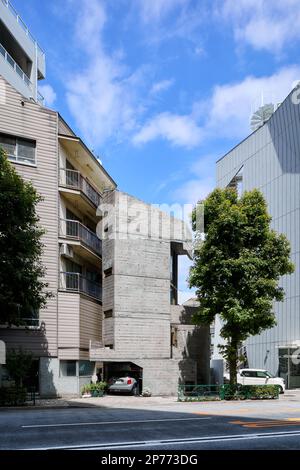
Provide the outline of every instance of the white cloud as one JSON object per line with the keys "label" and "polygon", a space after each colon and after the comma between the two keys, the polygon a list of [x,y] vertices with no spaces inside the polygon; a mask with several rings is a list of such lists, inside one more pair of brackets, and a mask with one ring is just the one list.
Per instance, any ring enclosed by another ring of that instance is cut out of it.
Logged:
{"label": "white cloud", "polygon": [[158,21],[162,19],[175,9],[183,6],[188,4],[191,0],[142,0],[139,4],[141,18],[146,23],[154,21]]}
{"label": "white cloud", "polygon": [[211,154],[204,155],[197,159],[187,170],[187,177],[186,181],[173,191],[171,195],[173,200],[181,203],[195,205],[200,200],[204,199],[215,187],[215,163],[217,159],[217,155]]}
{"label": "white cloud", "polygon": [[[208,178],[202,178],[196,179],[196,178],[188,180],[187,182],[183,184],[173,192],[173,199],[183,201],[184,203],[191,204],[195,205],[199,200],[205,199],[208,194],[214,189],[215,185],[215,180],[213,176]],[[214,166],[214,164],[211,165]]]}
{"label": "white cloud", "polygon": [[87,60],[86,64],[81,64],[79,71],[70,75],[66,81],[68,106],[85,139],[94,145],[99,145],[112,136],[117,139],[121,138],[133,129],[137,118],[142,108],[139,103],[137,97],[140,86],[143,82],[143,71],[141,67],[132,74],[122,62],[123,54],[118,51],[114,54],[107,54],[103,42],[103,31],[106,24],[107,18],[103,2],[96,0],[82,0],[77,6],[75,22],[75,29],[76,47],[81,49],[83,53],[83,59]]}
{"label": "white cloud", "polygon": [[264,103],[270,102],[275,103],[281,102],[287,95],[291,91],[293,82],[300,78],[300,66],[290,66],[279,70],[278,72],[270,76],[258,77],[250,76],[246,77],[243,81],[231,84],[216,86],[210,99],[208,105],[209,111],[204,130],[205,134],[209,136],[215,136],[238,139],[250,133],[249,121],[251,114],[260,104],[262,94],[264,98]]}
{"label": "white cloud", "polygon": [[239,44],[245,43],[257,50],[266,50],[276,53],[281,52],[285,45],[290,42],[300,38],[300,31],[299,27],[300,15],[299,0],[238,0],[217,1],[217,14],[222,21],[227,20],[232,26],[236,40]]}
{"label": "white cloud", "polygon": [[56,100],[57,96],[52,86],[47,84],[48,85],[39,85],[39,90],[42,96],[44,97],[45,101],[45,105],[51,107],[54,103]]}
{"label": "white cloud", "polygon": [[199,144],[202,136],[201,130],[190,116],[186,115],[179,115],[166,112],[165,113],[161,113],[155,116],[146,123],[133,138],[133,144],[144,144],[155,139],[160,138],[164,139],[174,145],[191,148]]}
{"label": "white cloud", "polygon": [[170,80],[164,80],[154,83],[150,91],[151,94],[157,94],[163,91],[165,91],[167,90],[173,85],[174,81],[173,79],[168,79]]}

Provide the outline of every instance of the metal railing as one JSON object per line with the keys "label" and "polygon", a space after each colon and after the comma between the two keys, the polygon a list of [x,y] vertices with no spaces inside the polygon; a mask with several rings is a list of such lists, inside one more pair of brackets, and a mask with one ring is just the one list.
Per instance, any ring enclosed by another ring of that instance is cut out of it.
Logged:
{"label": "metal railing", "polygon": [[100,301],[102,300],[102,286],[99,284],[85,277],[79,273],[69,272],[61,272],[60,287],[63,290],[71,292],[76,292],[86,294]]}
{"label": "metal railing", "polygon": [[94,232],[89,229],[79,221],[67,219],[60,219],[60,236],[75,239],[80,241],[90,248],[95,252],[101,256],[102,250],[102,246],[101,241]]}
{"label": "metal railing", "polygon": [[64,186],[82,191],[93,204],[97,207],[99,206],[101,200],[101,196],[99,192],[95,190],[93,186],[89,182],[86,178],[84,178],[78,170],[76,170],[61,168],[60,171],[60,184]]}
{"label": "metal railing", "polygon": [[45,98],[44,97],[40,92],[41,91],[37,91],[37,99],[38,103],[42,106],[44,106],[45,102]]}
{"label": "metal railing", "polygon": [[17,22],[32,42],[36,45],[39,50],[40,53],[44,55],[45,54],[44,52],[34,37],[31,33],[29,29],[18,13],[17,11],[10,2],[9,0],[2,0],[2,2],[8,9],[15,18]]}
{"label": "metal railing", "polygon": [[0,55],[3,57],[19,76],[30,89],[32,90],[32,83],[28,77],[19,66],[3,46],[4,45],[0,44]]}

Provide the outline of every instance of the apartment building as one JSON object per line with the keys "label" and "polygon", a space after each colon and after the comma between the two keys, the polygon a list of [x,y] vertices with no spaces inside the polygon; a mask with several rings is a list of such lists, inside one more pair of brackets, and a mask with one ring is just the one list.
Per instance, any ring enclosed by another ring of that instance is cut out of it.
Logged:
{"label": "apartment building", "polygon": [[[299,228],[300,216],[300,125],[299,88],[293,90],[268,119],[250,135],[220,159],[217,163],[217,186],[222,187],[230,186],[237,188],[239,193],[256,188],[262,191],[267,202],[269,212],[272,218],[271,226],[278,232],[286,235],[291,244],[291,258],[295,266],[295,272],[291,275],[285,276],[279,281],[286,294],[284,302],[274,303],[274,309],[277,320],[277,326],[257,336],[249,338],[244,344],[243,353],[249,367],[268,369],[271,373],[284,377],[288,388],[300,387],[300,285],[299,281],[300,269],[300,232]],[[217,346],[220,342],[220,321],[216,321],[214,358],[217,364],[220,357]]]}
{"label": "apartment building", "polygon": [[[44,199],[37,207],[41,226],[45,228],[43,262],[46,269],[46,281],[53,296],[38,316],[26,319],[26,327],[14,327],[0,326],[0,339],[5,342],[7,350],[20,347],[33,353],[35,359],[29,382],[36,384],[42,396],[78,395],[83,384],[89,383],[96,371],[105,379],[128,372],[139,380],[140,392],[145,385],[155,394],[176,394],[178,382],[207,382],[209,373],[209,334],[207,329],[194,327],[191,320],[192,314],[197,305],[193,300],[182,306],[177,305],[177,256],[191,254],[191,236],[184,223],[116,189],[117,185],[99,161],[57,112],[43,106],[43,100],[38,91],[38,82],[45,77],[45,54],[10,3],[5,0],[0,0],[0,143],[18,172],[26,180],[30,180]],[[158,224],[154,233],[140,231],[146,218],[150,220],[152,216]],[[128,225],[126,231],[120,221]]]}

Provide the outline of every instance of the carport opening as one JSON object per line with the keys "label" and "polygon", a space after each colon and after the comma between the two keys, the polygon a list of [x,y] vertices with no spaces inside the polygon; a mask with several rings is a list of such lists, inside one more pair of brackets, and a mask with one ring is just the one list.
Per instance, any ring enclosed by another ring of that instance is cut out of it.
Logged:
{"label": "carport opening", "polygon": [[103,364],[103,377],[106,382],[108,382],[112,379],[120,378],[128,376],[134,378],[137,382],[138,387],[137,392],[138,394],[142,394],[143,388],[143,369],[137,365],[131,362],[107,362]]}

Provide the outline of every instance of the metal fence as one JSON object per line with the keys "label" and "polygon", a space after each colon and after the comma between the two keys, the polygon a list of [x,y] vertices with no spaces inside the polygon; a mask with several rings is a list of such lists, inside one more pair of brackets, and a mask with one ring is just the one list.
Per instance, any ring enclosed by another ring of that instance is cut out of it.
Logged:
{"label": "metal fence", "polygon": [[101,200],[101,196],[99,192],[92,186],[86,178],[82,176],[80,172],[77,170],[61,168],[60,171],[60,184],[67,187],[77,189],[82,191],[93,204],[97,207],[99,206]]}
{"label": "metal fence", "polygon": [[0,53],[4,59],[14,70],[29,88],[32,90],[32,83],[29,78],[23,71],[11,56],[6,50],[3,46],[4,45],[0,44]]}
{"label": "metal fence", "polygon": [[79,273],[71,272],[61,272],[61,278],[60,289],[73,292],[83,293],[88,295],[98,300],[102,301],[102,288],[101,284],[99,284],[83,276]]}
{"label": "metal fence", "polygon": [[60,236],[79,240],[98,254],[101,255],[102,251],[102,246],[101,241],[98,237],[97,234],[92,231],[80,222],[75,220],[67,219],[60,219]]}

